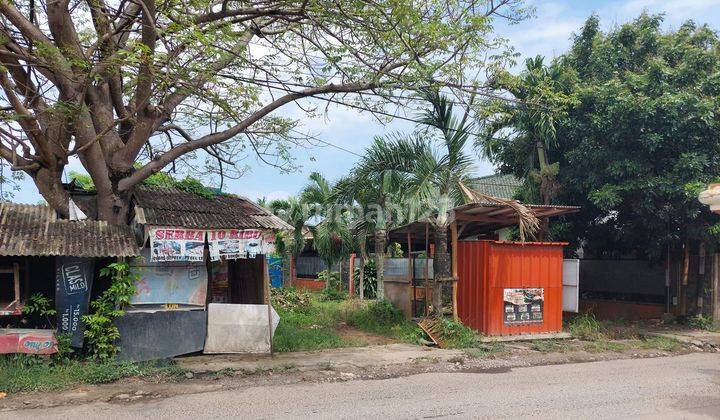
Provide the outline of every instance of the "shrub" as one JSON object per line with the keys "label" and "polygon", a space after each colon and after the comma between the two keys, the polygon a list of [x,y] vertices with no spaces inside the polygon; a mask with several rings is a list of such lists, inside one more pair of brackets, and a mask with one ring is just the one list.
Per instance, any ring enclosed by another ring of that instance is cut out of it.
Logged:
{"label": "shrub", "polygon": [[568,325],[569,330],[572,336],[579,339],[593,341],[605,338],[602,326],[598,321],[593,314],[585,314],[578,316],[571,320]]}
{"label": "shrub", "polygon": [[111,263],[100,271],[100,275],[104,277],[111,277],[111,286],[106,290],[95,300],[91,302],[91,306],[94,310],[93,314],[82,316],[87,328],[84,334],[88,341],[88,347],[92,356],[98,359],[107,360],[115,356],[118,349],[114,342],[121,336],[114,323],[114,319],[124,314],[123,308],[130,304],[131,298],[136,292],[135,284],[138,276],[130,271],[130,266],[125,262]]}
{"label": "shrub", "polygon": [[[377,295],[377,273],[374,259],[370,259],[365,263],[363,285],[363,294],[366,299],[375,299]],[[360,267],[355,269],[355,274],[354,278],[356,290],[359,290],[360,285],[359,283]]]}
{"label": "shrub", "polygon": [[687,323],[689,327],[694,329],[711,330],[713,327],[713,320],[711,316],[706,316],[702,314],[698,314],[688,319]]}
{"label": "shrub", "polygon": [[271,291],[272,304],[277,307],[290,311],[306,312],[310,309],[311,299],[310,293],[305,290],[299,290],[295,288],[273,288]]}
{"label": "shrub", "polygon": [[474,346],[477,342],[477,335],[473,330],[461,323],[447,318],[443,318],[441,323],[442,327],[442,332],[441,332],[444,342],[444,346],[447,348],[468,348]]}
{"label": "shrub", "polygon": [[340,291],[335,288],[327,288],[322,291],[320,298],[324,301],[339,301],[347,299],[347,293]]}

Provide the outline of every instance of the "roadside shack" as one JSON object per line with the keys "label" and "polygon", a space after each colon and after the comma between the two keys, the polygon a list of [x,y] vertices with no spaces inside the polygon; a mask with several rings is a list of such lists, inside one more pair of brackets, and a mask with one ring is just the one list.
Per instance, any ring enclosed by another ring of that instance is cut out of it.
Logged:
{"label": "roadside shack", "polygon": [[102,221],[60,219],[52,208],[44,205],[32,205],[1,202],[0,207],[0,353],[50,354],[56,352],[55,329],[50,325],[31,326],[20,325],[23,309],[34,295],[41,295],[54,300],[57,313],[57,329],[59,333],[69,334],[73,347],[82,347],[84,327],[82,316],[88,313],[88,306],[99,269],[117,258],[133,257],[140,254],[132,229],[128,226],[114,226]]}
{"label": "roadside shack", "polygon": [[145,360],[168,357],[200,351],[207,353],[254,353],[271,351],[271,336],[280,318],[269,305],[269,279],[267,255],[274,253],[275,232],[293,230],[290,226],[250,200],[232,195],[220,194],[205,196],[173,188],[142,186],[135,191],[132,225],[142,238],[142,258],[135,259],[132,263],[140,277],[131,306],[117,323],[121,333],[119,358],[126,360]]}

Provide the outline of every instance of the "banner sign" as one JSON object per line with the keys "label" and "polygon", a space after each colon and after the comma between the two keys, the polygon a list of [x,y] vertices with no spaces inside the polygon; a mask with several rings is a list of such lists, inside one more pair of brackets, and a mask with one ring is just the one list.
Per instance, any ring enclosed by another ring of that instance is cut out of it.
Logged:
{"label": "banner sign", "polygon": [[94,272],[94,260],[90,258],[64,257],[56,257],[56,306],[58,321],[58,330],[60,334],[69,334],[71,338],[71,346],[76,347],[83,347],[85,325],[81,317],[87,314]]}
{"label": "banner sign", "polygon": [[150,235],[151,261],[204,261],[204,256],[205,234],[205,230],[166,228],[151,229]]}
{"label": "banner sign", "polygon": [[263,238],[263,246],[262,244],[263,252],[266,256],[274,254],[276,251],[276,237],[275,233],[271,232],[267,232]]}
{"label": "banner sign", "polygon": [[208,231],[208,238],[210,246],[210,257],[211,261],[219,261],[221,257],[226,259],[249,258],[255,258],[256,255],[263,252],[262,248],[263,238],[262,231],[254,229],[246,230],[216,230]]}
{"label": "banner sign", "polygon": [[544,299],[544,289],[540,288],[527,288],[525,289],[504,289],[504,323],[507,325],[512,325],[530,323],[543,323]]}

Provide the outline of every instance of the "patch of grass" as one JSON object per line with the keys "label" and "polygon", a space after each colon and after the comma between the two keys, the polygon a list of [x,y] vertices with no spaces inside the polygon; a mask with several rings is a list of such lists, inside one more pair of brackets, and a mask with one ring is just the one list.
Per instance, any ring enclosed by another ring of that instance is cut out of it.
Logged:
{"label": "patch of grass", "polygon": [[488,343],[483,343],[470,348],[463,349],[464,353],[469,357],[474,358],[482,358],[497,353],[499,353],[505,350],[505,344],[498,342],[490,342]]}
{"label": "patch of grass", "polygon": [[280,319],[273,341],[273,350],[279,352],[286,352],[344,347],[352,345],[352,343],[342,339],[338,333],[333,328],[335,324],[332,319],[327,318],[313,302],[307,312],[296,311],[277,308]]}
{"label": "patch of grass", "polygon": [[399,310],[393,307],[389,301],[385,300],[381,300],[364,304],[360,304],[355,307],[347,308],[344,313],[347,324],[364,331],[393,338],[397,340],[414,344],[418,344],[420,340],[426,337],[424,332],[414,323],[407,321]]}
{"label": "patch of grass", "polygon": [[714,328],[712,316],[707,316],[700,314],[694,316],[687,319],[687,325],[691,328],[696,329],[707,330],[711,330]]}
{"label": "patch of grass", "polygon": [[592,341],[604,339],[606,338],[602,324],[591,314],[583,314],[572,319],[568,324],[568,328],[571,335],[575,338]]}
{"label": "patch of grass", "polygon": [[680,342],[677,340],[672,338],[659,336],[648,336],[638,341],[637,348],[656,349],[663,351],[671,352],[677,350],[680,346]]}
{"label": "patch of grass", "polygon": [[583,344],[583,349],[588,352],[609,352],[607,351],[616,352],[621,352],[630,348],[627,344],[602,339],[600,340],[590,341]]}
{"label": "patch of grass", "polygon": [[139,377],[160,380],[169,379],[181,376],[185,371],[172,362],[164,361],[159,361],[136,363],[95,362],[91,361],[84,362],[72,360],[61,363],[53,363],[49,359],[32,356],[13,355],[0,357],[0,391],[11,393],[25,391],[47,391],[67,389],[80,384],[96,384],[114,382],[120,379],[130,377]]}

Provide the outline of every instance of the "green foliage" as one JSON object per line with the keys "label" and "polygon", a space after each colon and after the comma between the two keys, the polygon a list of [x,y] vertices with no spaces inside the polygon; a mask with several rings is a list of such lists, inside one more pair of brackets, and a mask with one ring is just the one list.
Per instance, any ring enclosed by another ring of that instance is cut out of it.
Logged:
{"label": "green foliage", "polygon": [[[364,276],[363,280],[364,298],[373,299],[377,297],[377,279],[376,264],[374,259],[366,261],[364,269]],[[360,284],[359,276],[361,268],[356,266],[354,279],[356,290],[359,290]]]}
{"label": "green foliage", "polygon": [[69,178],[74,179],[77,186],[82,189],[90,191],[94,191],[95,187],[94,183],[90,175],[76,171],[69,171]]}
{"label": "green foliage", "polygon": [[568,329],[573,337],[583,340],[588,340],[590,341],[603,339],[605,336],[603,328],[599,321],[591,314],[583,314],[572,319],[568,324]]}
{"label": "green foliage", "polygon": [[[158,187],[173,188],[198,195],[204,198],[212,199],[218,195],[218,190],[206,186],[198,179],[191,177],[186,177],[180,180],[165,172],[157,172],[144,180],[143,185]],[[94,191],[95,187],[94,182],[89,174],[75,171],[69,171],[69,177],[75,180],[76,185],[82,189]]]}
{"label": "green foliage", "polygon": [[373,302],[352,300],[340,301],[324,301],[318,296],[313,296],[309,307],[287,309],[282,307],[276,308],[281,318],[273,342],[274,350],[280,352],[310,350],[365,345],[366,343],[355,339],[342,337],[341,332],[345,324],[367,332],[381,335],[405,342],[418,343],[420,339],[425,337],[424,332],[415,324],[405,320],[400,312],[387,301]]}
{"label": "green foliage", "polygon": [[403,252],[402,248],[400,244],[396,242],[392,242],[394,243],[390,243],[387,249],[387,256],[391,258],[403,258]]}
{"label": "green foliage", "polygon": [[131,272],[129,264],[122,262],[115,262],[100,270],[100,276],[110,278],[112,284],[98,298],[91,302],[92,314],[83,316],[86,327],[85,336],[88,341],[88,347],[92,356],[101,360],[109,360],[116,354],[118,349],[115,342],[121,336],[113,321],[118,317],[124,315],[123,309],[130,303],[137,290],[135,284],[138,278],[137,274]]}
{"label": "green foliage", "polygon": [[308,306],[291,307],[287,308],[281,307],[276,308],[280,317],[280,322],[276,330],[273,340],[273,350],[279,352],[301,351],[354,346],[362,343],[345,340],[336,330],[339,313],[337,306],[341,302],[330,302],[324,304],[313,298]]}
{"label": "green foliage", "polygon": [[293,311],[306,312],[310,309],[311,299],[310,292],[290,287],[288,288],[271,288],[271,296],[273,307],[279,307],[287,311]]}
{"label": "green foliage", "polygon": [[321,293],[321,299],[324,301],[341,301],[347,299],[347,293],[346,293],[335,288],[325,288]]}
{"label": "green foliage", "polygon": [[[502,172],[526,176],[528,167],[538,167],[530,158],[534,156],[533,139],[544,138],[530,129],[543,123],[545,111],[542,106],[562,99],[558,112],[553,114],[554,142],[547,148],[548,160],[559,164],[557,202],[582,206],[582,212],[567,218],[566,238],[582,243],[587,256],[612,256],[637,251],[651,258],[661,256],[667,244],[708,238],[708,228],[714,224],[713,215],[696,200],[698,188],[720,177],[720,157],[717,140],[720,136],[720,103],[717,99],[720,86],[720,38],[711,28],[687,22],[671,32],[663,30],[663,16],[643,14],[632,22],[602,31],[598,17],[591,16],[575,37],[571,49],[534,75],[530,71],[524,85],[507,85],[509,92],[535,90],[537,102],[518,110],[524,119],[510,121],[505,135],[485,143]],[[488,115],[488,124],[503,120],[505,108],[496,109]],[[538,78],[542,74],[553,77]]]}
{"label": "green foliage", "polygon": [[713,330],[713,320],[711,316],[706,316],[702,314],[698,314],[692,317],[687,320],[687,324],[690,328],[706,330]]}
{"label": "green foliage", "polygon": [[178,377],[185,372],[173,363],[164,362],[120,363],[90,361],[84,362],[67,360],[62,363],[56,363],[47,358],[40,358],[24,355],[5,356],[3,354],[0,358],[0,388],[5,392],[12,393],[32,391],[50,391],[68,389],[83,384],[96,384],[113,382],[123,378],[132,377],[137,377],[149,379],[168,379]]}
{"label": "green foliage", "polygon": [[558,342],[559,341],[553,340],[536,340],[532,342],[531,349],[544,353],[547,353],[561,351],[567,349]]}
{"label": "green foliage", "polygon": [[52,299],[51,299],[40,293],[36,293],[31,296],[29,300],[22,309],[22,312],[24,315],[35,314],[46,317],[55,316],[57,311],[52,307]]}
{"label": "green foliage", "polygon": [[442,330],[441,334],[444,340],[445,348],[467,348],[475,346],[478,342],[478,337],[476,332],[460,322],[447,318],[442,318],[440,326]]}
{"label": "green foliage", "polygon": [[416,344],[422,339],[426,337],[424,332],[415,324],[405,320],[401,311],[396,308],[387,300],[381,300],[370,302],[351,311],[346,314],[346,324],[368,332],[392,337],[399,340]]}
{"label": "green foliage", "polygon": [[144,185],[169,188],[175,188],[187,192],[195,194],[204,198],[210,199],[215,198],[218,194],[217,190],[206,186],[198,179],[190,177],[186,177],[181,180],[175,178],[169,174],[162,172],[157,172],[143,181]]}

